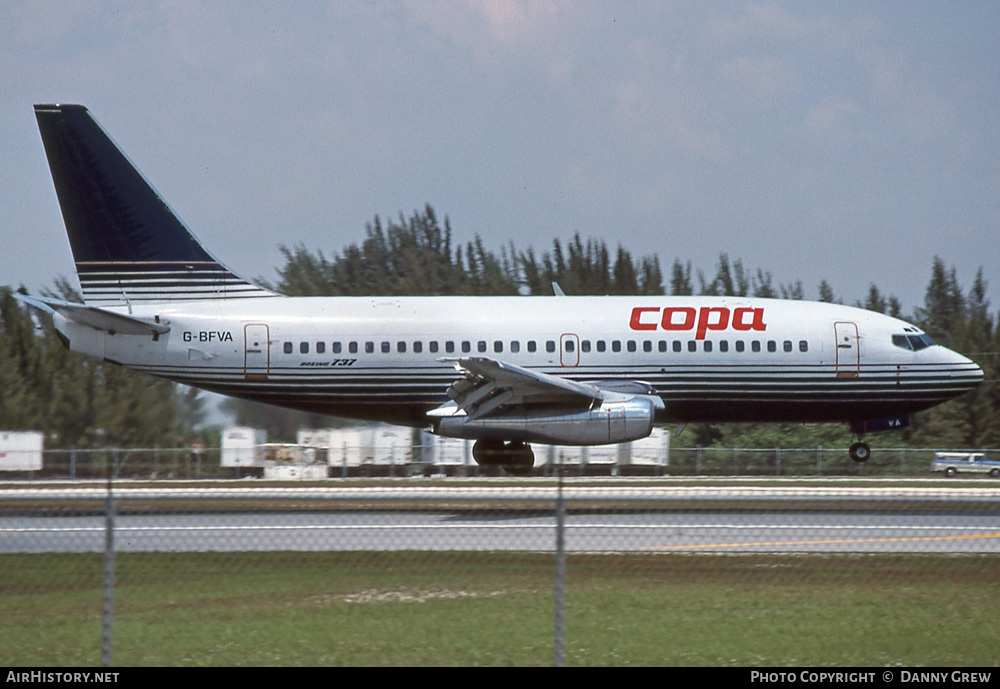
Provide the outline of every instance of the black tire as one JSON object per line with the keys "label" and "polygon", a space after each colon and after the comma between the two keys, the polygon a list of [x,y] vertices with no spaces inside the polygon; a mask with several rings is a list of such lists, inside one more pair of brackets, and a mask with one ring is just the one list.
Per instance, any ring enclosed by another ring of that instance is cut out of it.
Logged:
{"label": "black tire", "polygon": [[1000,478],[1000,468],[994,468],[989,472],[989,476],[993,478]]}
{"label": "black tire", "polygon": [[480,466],[497,466],[503,463],[506,458],[504,441],[488,439],[480,439],[473,444],[473,457]]}
{"label": "black tire", "polygon": [[850,458],[856,462],[864,463],[870,458],[871,452],[869,445],[863,442],[856,442],[851,445],[849,451]]}
{"label": "black tire", "polygon": [[944,471],[944,476],[947,477],[953,477],[957,474],[957,470],[953,467],[947,467]]}
{"label": "black tire", "polygon": [[534,464],[534,455],[531,447],[523,443],[515,441],[510,443],[506,446],[506,450],[509,462],[503,465],[504,472],[516,476],[528,476],[532,469]]}

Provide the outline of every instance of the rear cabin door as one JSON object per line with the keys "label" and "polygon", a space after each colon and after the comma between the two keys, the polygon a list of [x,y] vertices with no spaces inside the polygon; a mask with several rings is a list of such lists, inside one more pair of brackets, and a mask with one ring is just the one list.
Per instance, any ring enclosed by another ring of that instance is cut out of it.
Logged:
{"label": "rear cabin door", "polygon": [[248,324],[244,326],[245,344],[245,355],[244,376],[248,379],[266,379],[269,374],[269,330],[266,324]]}

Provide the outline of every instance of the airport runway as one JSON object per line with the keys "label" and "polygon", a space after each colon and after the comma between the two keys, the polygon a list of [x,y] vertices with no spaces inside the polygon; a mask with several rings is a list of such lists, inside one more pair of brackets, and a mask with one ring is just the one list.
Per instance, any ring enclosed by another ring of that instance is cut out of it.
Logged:
{"label": "airport runway", "polygon": [[[566,517],[565,541],[568,552],[849,552],[1000,553],[1000,521],[995,514],[979,515],[837,512],[637,512],[614,514],[571,514]],[[556,521],[554,515],[525,514],[351,511],[337,512],[281,513],[265,512],[123,515],[117,517],[114,544],[116,551],[206,552],[215,551],[555,551]],[[105,517],[0,516],[0,552],[99,552],[104,548]]]}

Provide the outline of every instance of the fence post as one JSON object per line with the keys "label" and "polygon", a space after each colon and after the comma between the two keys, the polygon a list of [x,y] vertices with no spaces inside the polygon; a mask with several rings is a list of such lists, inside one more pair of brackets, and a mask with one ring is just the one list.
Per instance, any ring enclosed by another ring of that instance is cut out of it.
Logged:
{"label": "fence post", "polygon": [[780,476],[781,472],[781,449],[777,447],[775,448],[776,470],[776,476]]}
{"label": "fence post", "polygon": [[565,546],[565,505],[563,495],[563,465],[561,452],[557,469],[558,473],[556,511],[556,546],[555,579],[554,662],[556,667],[564,667],[564,617],[565,595],[566,559]]}
{"label": "fence post", "polygon": [[822,450],[822,446],[818,446],[816,450],[816,473],[817,477],[821,476],[821,464]]}
{"label": "fence post", "polygon": [[112,455],[111,461],[107,463],[107,490],[105,524],[105,541],[103,587],[102,634],[101,640],[102,652],[102,667],[110,667],[112,659],[112,632],[114,573],[114,545],[115,511],[112,484],[117,462],[117,449]]}

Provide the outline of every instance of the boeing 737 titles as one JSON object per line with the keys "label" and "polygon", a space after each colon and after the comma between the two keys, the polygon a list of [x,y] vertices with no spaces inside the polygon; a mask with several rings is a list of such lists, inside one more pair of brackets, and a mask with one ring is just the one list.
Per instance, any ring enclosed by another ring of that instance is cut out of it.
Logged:
{"label": "boeing 737 titles", "polygon": [[[21,300],[48,312],[68,349],[151,375],[227,395],[313,412],[426,427],[441,435],[474,439],[474,457],[482,465],[501,465],[513,473],[526,473],[535,461],[529,443],[586,445],[623,442],[646,437],[658,422],[847,422],[855,435],[907,425],[909,414],[938,405],[978,386],[984,374],[972,360],[935,343],[915,325],[881,314],[836,304],[730,297],[286,297],[262,288],[231,272],[205,249],[81,105],[35,105],[35,111],[82,288],[83,304],[23,295]],[[865,442],[854,442],[850,456],[863,462],[871,452]]]}

